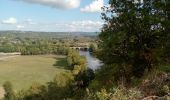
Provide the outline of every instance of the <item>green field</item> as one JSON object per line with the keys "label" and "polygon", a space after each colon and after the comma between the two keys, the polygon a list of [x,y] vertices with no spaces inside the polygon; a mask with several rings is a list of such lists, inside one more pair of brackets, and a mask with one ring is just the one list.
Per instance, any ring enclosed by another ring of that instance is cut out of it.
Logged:
{"label": "green field", "polygon": [[65,56],[47,55],[43,55],[41,56],[18,56],[9,58],[2,60],[0,60],[0,87],[5,81],[9,81],[12,82],[14,89],[17,90],[28,88],[32,83],[37,82],[44,84],[49,81],[53,79],[56,74],[61,72],[65,72],[68,71],[64,69],[64,66],[66,66]]}

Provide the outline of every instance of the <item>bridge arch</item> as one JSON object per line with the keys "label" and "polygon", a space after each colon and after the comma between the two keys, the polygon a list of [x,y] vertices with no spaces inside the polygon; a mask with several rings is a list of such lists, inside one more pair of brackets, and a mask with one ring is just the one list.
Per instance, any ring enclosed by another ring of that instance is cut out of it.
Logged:
{"label": "bridge arch", "polygon": [[89,47],[69,47],[72,49],[78,50],[87,51],[89,50]]}

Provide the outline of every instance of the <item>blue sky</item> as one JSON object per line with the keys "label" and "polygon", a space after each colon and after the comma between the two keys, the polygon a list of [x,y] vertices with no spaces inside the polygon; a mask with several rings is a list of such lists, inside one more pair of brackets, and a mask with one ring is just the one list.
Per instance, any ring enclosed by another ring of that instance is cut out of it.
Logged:
{"label": "blue sky", "polygon": [[92,32],[100,31],[100,27],[101,28],[103,23],[101,19],[101,6],[105,5],[108,1],[106,0],[1,0],[0,3],[0,10],[1,14],[0,19],[0,30],[14,30],[35,31],[55,31],[59,32],[76,31],[94,31]]}

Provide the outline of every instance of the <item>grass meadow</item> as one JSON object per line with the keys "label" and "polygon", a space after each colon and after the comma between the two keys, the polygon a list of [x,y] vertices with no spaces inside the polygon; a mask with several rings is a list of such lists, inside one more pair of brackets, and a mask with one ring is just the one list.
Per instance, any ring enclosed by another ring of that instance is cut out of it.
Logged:
{"label": "grass meadow", "polygon": [[9,81],[12,83],[15,90],[25,89],[29,87],[32,83],[37,82],[43,84],[52,80],[56,74],[58,74],[62,72],[67,72],[67,70],[63,67],[66,66],[65,56],[48,55],[40,55],[36,56],[18,56],[9,58],[2,60],[1,58],[0,63],[0,86],[2,86],[5,81]]}

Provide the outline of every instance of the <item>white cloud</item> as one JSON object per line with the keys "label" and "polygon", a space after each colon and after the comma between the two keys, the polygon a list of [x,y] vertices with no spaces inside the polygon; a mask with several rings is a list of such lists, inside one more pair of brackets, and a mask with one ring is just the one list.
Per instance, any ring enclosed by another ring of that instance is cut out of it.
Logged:
{"label": "white cloud", "polygon": [[80,0],[14,0],[17,1],[21,1],[34,4],[38,4],[46,6],[48,6],[59,9],[71,9],[79,7],[80,3]]}
{"label": "white cloud", "polygon": [[99,31],[103,24],[102,22],[98,21],[85,20],[83,21],[74,21],[70,23],[60,24],[56,24],[58,29],[62,29],[62,27],[66,27],[63,29],[67,29],[67,31],[89,31],[87,32]]}
{"label": "white cloud", "polygon": [[12,17],[6,20],[4,20],[3,19],[2,24],[16,24],[17,22],[18,21],[14,18]]}
{"label": "white cloud", "polygon": [[104,0],[93,0],[93,2],[92,3],[88,5],[83,8],[79,9],[83,12],[101,12],[103,10],[100,8],[104,6]]}
{"label": "white cloud", "polygon": [[32,31],[47,31],[51,32],[49,31],[58,32],[96,32],[100,31],[101,27],[102,29],[103,22],[99,21],[88,20],[76,21],[62,23],[48,22],[50,23],[42,22],[38,22],[35,24],[30,24],[30,22],[32,23],[36,23],[34,22],[30,19],[26,19],[22,21],[21,21],[16,24],[11,25],[5,24],[3,24],[0,28],[0,30],[15,30]]}
{"label": "white cloud", "polygon": [[17,29],[23,29],[25,27],[22,25],[17,25],[17,27],[16,25]]}
{"label": "white cloud", "polygon": [[32,21],[32,19],[26,19],[25,22],[25,24],[32,25],[36,25],[37,23]]}
{"label": "white cloud", "polygon": [[85,27],[89,26],[90,28],[90,26],[94,27],[92,26],[97,26],[102,25],[102,22],[98,21],[84,20],[86,21],[75,21],[71,23],[72,25],[76,26],[80,26],[84,27],[87,26]]}

